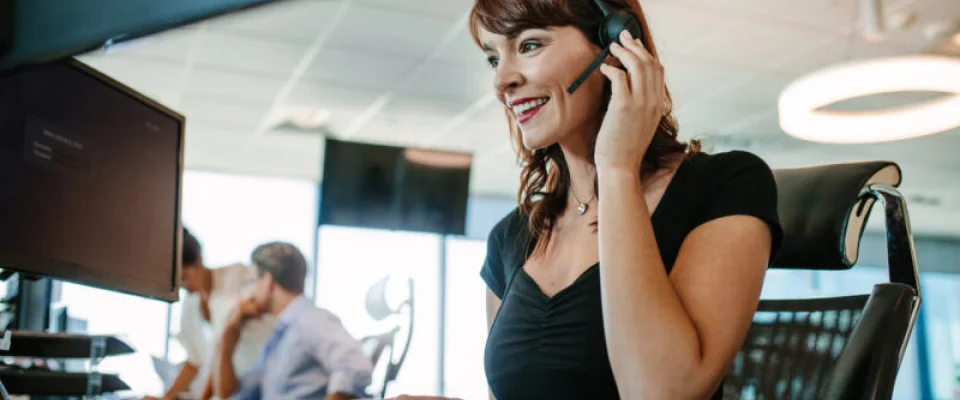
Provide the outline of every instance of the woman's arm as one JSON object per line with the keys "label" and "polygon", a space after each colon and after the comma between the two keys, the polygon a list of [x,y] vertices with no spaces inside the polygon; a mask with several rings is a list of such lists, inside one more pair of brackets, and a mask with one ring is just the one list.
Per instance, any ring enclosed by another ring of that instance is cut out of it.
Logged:
{"label": "woman's arm", "polygon": [[194,380],[198,373],[199,369],[198,367],[189,362],[184,362],[174,381],[163,396],[163,399],[168,400],[176,399],[180,393],[188,391],[191,383]]}
{"label": "woman's arm", "polygon": [[765,222],[751,216],[732,216],[715,219],[696,228],[686,237],[670,276],[665,272],[638,174],[624,170],[602,170],[598,171],[599,187],[599,253],[601,273],[601,293],[608,353],[621,397],[633,399],[697,399],[706,397],[716,390],[743,341],[756,308],[771,249],[771,231]]}
{"label": "woman's arm", "polygon": [[[498,312],[501,305],[501,300],[487,287],[486,296],[486,310],[488,333],[492,327],[493,322]],[[496,400],[492,392],[488,388],[489,400]]]}

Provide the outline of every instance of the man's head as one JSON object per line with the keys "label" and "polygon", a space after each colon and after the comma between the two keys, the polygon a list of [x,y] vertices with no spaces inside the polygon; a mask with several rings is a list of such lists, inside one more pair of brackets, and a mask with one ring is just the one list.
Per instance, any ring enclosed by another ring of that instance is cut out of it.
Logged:
{"label": "man's head", "polygon": [[183,233],[182,256],[181,285],[190,293],[196,292],[202,288],[204,284],[204,272],[205,268],[203,264],[202,253],[202,248],[200,243],[195,236],[192,235],[188,229],[184,228]]}
{"label": "man's head", "polygon": [[257,271],[259,277],[253,293],[253,298],[262,310],[275,314],[279,312],[284,300],[298,296],[304,292],[304,288],[307,270],[306,260],[302,253],[292,244],[283,242],[271,242],[258,246],[252,253],[251,260]]}

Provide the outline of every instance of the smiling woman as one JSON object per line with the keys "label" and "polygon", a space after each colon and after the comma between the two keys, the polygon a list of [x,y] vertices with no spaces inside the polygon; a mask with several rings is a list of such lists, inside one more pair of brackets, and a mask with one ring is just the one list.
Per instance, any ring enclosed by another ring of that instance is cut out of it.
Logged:
{"label": "smiling woman", "polygon": [[[720,386],[746,334],[757,305],[766,268],[781,243],[774,178],[765,162],[748,152],[700,153],[699,144],[678,142],[671,100],[647,23],[637,0],[476,0],[470,19],[471,32],[495,71],[493,88],[505,111],[522,168],[518,207],[501,220],[488,236],[486,259],[480,273],[487,286],[488,332],[484,368],[492,395],[501,400],[537,398],[564,399],[720,399]],[[628,28],[614,38],[597,36],[601,26],[608,31],[614,19]],[[578,79],[596,58],[603,62],[598,71]]]}

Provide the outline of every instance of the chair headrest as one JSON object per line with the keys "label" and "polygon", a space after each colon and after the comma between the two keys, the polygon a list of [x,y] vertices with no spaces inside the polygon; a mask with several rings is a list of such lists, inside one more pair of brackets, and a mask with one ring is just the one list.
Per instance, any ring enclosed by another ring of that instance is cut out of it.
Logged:
{"label": "chair headrest", "polygon": [[366,309],[369,315],[376,321],[380,321],[401,311],[404,304],[412,304],[413,296],[413,283],[412,279],[406,279],[407,287],[408,290],[401,304],[392,306],[388,300],[387,291],[388,285],[392,277],[388,275],[382,278],[369,288],[366,295]]}
{"label": "chair headrest", "polygon": [[375,320],[379,321],[393,314],[394,311],[387,302],[386,294],[387,284],[389,281],[389,276],[386,276],[378,281],[368,289],[366,297],[366,308],[369,315]]}
{"label": "chair headrest", "polygon": [[772,265],[773,268],[832,270],[848,269],[857,262],[860,241],[866,222],[875,200],[872,196],[860,196],[869,185],[882,184],[897,187],[901,182],[901,171],[897,163],[886,161],[830,164],[798,168],[773,170],[778,188],[778,201],[780,221],[784,232],[784,241]]}

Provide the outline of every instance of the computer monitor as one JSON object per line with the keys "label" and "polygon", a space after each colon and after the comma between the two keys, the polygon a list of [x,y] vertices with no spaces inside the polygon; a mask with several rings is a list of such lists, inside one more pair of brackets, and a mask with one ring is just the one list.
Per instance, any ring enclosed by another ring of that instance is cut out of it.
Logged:
{"label": "computer monitor", "polygon": [[319,224],[457,235],[464,235],[473,155],[466,153],[399,147],[337,140],[326,139],[319,218]]}
{"label": "computer monitor", "polygon": [[172,302],[178,300],[181,237],[180,208],[185,120],[183,116],[145,97],[76,60],[69,60],[20,70],[0,77],[0,260],[0,267],[38,276],[50,277]]}

